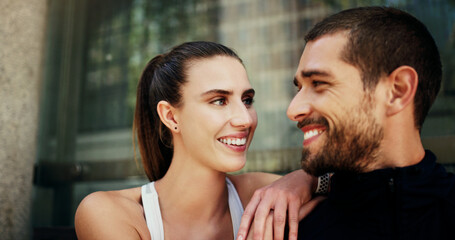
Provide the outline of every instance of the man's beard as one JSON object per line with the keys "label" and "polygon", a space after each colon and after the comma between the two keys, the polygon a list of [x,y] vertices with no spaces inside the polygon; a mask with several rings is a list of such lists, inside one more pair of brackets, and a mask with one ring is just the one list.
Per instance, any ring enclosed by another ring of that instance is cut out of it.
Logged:
{"label": "man's beard", "polygon": [[298,124],[299,128],[312,123],[318,123],[326,126],[325,130],[326,140],[322,148],[316,153],[311,153],[309,148],[304,148],[302,153],[301,166],[307,172],[315,176],[320,176],[329,172],[349,172],[358,173],[363,172],[372,164],[376,162],[379,150],[380,143],[383,138],[383,129],[376,121],[373,114],[374,102],[367,95],[363,100],[360,106],[353,108],[351,112],[346,112],[345,118],[344,122],[340,122],[338,126],[333,126],[331,129],[326,119],[322,117],[317,119],[312,119],[304,120]]}

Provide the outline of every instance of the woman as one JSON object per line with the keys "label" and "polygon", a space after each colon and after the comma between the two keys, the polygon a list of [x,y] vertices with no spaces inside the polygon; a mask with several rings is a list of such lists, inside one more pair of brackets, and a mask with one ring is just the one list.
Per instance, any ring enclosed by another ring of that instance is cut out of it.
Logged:
{"label": "woman", "polygon": [[151,182],[141,187],[117,191],[97,192],[89,195],[81,203],[76,213],[75,222],[77,234],[80,239],[234,239],[244,209],[255,190],[278,179],[277,175],[262,173],[251,173],[232,176],[225,173],[239,170],[245,165],[247,149],[252,139],[257,123],[257,117],[253,104],[254,93],[241,60],[231,49],[219,44],[208,42],[188,42],[173,48],[169,53],[160,55],[152,59],[145,68],[138,86],[136,111],[133,130],[137,133],[142,162],[147,176]]}

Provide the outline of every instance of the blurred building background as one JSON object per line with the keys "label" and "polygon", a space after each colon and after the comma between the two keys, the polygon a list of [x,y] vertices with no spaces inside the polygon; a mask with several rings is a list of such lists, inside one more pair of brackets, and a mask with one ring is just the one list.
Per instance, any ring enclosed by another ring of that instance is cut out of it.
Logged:
{"label": "blurred building background", "polygon": [[[260,121],[249,153],[247,165],[242,171],[263,171],[283,173],[299,168],[300,150],[303,135],[286,116],[286,109],[295,92],[292,81],[304,44],[303,36],[314,24],[330,14],[349,7],[372,5],[394,6],[410,12],[426,24],[435,38],[440,50],[444,67],[443,85],[440,94],[427,119],[422,132],[425,146],[435,151],[442,162],[452,169],[455,160],[455,0],[191,0],[54,0],[26,1],[0,0],[0,54],[1,93],[2,127],[0,153],[0,198],[9,200],[0,202],[0,233],[8,239],[29,238],[35,229],[35,239],[46,227],[72,227],[74,212],[81,199],[92,191],[117,189],[139,186],[147,181],[139,163],[134,161],[131,130],[135,98],[136,85],[142,70],[149,59],[184,41],[197,40],[216,41],[235,49],[245,63],[251,83],[256,90],[255,105]],[[11,19],[22,22],[24,29],[11,30]],[[19,192],[11,190],[12,185],[23,183]],[[20,99],[16,105],[8,104],[14,99]],[[18,183],[15,176],[23,176]],[[21,111],[10,111],[17,106]],[[19,140],[10,140],[17,135]],[[22,196],[24,201],[15,201]]]}

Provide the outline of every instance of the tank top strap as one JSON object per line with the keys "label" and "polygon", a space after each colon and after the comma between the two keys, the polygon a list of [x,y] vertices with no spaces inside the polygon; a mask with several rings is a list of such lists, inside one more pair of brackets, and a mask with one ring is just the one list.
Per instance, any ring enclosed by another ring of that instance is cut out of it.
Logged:
{"label": "tank top strap", "polygon": [[[151,235],[152,240],[164,240],[164,230],[160,208],[158,194],[155,189],[154,182],[151,182],[142,186],[142,202],[147,226]],[[231,217],[233,228],[234,240],[236,236],[239,228],[242,215],[244,210],[238,194],[232,182],[226,177],[226,183],[228,191],[228,201]]]}
{"label": "tank top strap", "polygon": [[154,181],[149,183],[142,186],[142,200],[146,222],[150,233],[152,240],[164,240],[164,231],[161,213],[159,203],[158,195],[154,185]]}
{"label": "tank top strap", "polygon": [[232,221],[234,236],[234,240],[239,230],[242,215],[244,211],[243,206],[240,199],[235,187],[231,181],[226,176],[226,183],[228,190],[228,202]]}

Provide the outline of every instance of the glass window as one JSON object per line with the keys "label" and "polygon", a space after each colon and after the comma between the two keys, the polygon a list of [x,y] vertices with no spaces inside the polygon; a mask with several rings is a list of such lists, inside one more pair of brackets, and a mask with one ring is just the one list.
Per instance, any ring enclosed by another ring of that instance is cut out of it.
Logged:
{"label": "glass window", "polygon": [[[330,14],[350,7],[370,5],[388,5],[407,10],[425,23],[434,36],[439,47],[444,65],[443,85],[438,98],[427,119],[422,132],[426,146],[434,147],[443,152],[448,152],[455,133],[455,18],[454,1],[444,0],[431,1],[423,0],[352,0],[337,1],[329,0],[260,0],[175,0],[157,1],[135,0],[88,0],[74,1],[76,6],[65,5],[64,1],[51,0],[51,16],[49,24],[49,64],[43,93],[41,135],[38,162],[47,160],[67,162],[88,163],[127,160],[134,164],[131,142],[131,128],[135,103],[136,84],[145,65],[154,56],[184,41],[199,40],[217,41],[234,49],[244,61],[251,82],[257,93],[255,102],[259,123],[244,171],[261,171],[284,172],[299,168],[300,150],[302,134],[286,116],[286,109],[295,92],[292,81],[304,45],[303,36],[314,24]],[[119,188],[133,184],[126,181],[76,183],[73,195],[72,212],[83,195],[98,189]],[[60,78],[67,67],[72,78]],[[52,208],[52,201],[42,200],[40,204],[47,204],[47,209]],[[70,37],[64,37],[68,29],[75,33]],[[75,128],[74,134],[64,134],[70,128]],[[65,51],[76,51],[73,55],[63,55]],[[47,190],[36,195],[43,196],[49,194]],[[78,111],[68,111],[75,105]],[[73,49],[76,43],[80,52]],[[77,90],[76,97],[70,94]],[[70,85],[73,80],[78,85]]]}

